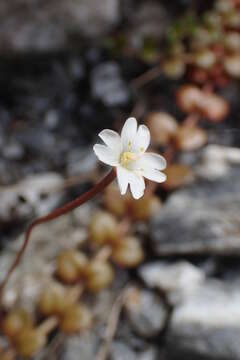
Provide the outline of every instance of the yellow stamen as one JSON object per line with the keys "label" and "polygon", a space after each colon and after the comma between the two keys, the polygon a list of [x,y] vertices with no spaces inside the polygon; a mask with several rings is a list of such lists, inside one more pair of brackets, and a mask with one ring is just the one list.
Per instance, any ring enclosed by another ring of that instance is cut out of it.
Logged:
{"label": "yellow stamen", "polygon": [[120,159],[120,163],[123,167],[127,167],[129,163],[129,162],[133,161],[137,159],[137,155],[135,153],[127,152],[123,152],[121,155]]}

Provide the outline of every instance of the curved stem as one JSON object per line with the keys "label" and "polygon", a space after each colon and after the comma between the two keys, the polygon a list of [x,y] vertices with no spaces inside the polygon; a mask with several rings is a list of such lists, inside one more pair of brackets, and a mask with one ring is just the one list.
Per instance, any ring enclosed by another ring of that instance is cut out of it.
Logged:
{"label": "curved stem", "polygon": [[24,253],[30,238],[31,232],[36,226],[41,224],[55,219],[71,211],[85,203],[96,195],[100,192],[106,187],[115,179],[116,175],[115,169],[112,169],[104,178],[91,189],[74,200],[44,216],[38,218],[31,223],[28,227],[26,231],[25,238],[23,244],[18,253],[13,263],[7,273],[3,281],[0,286],[0,300],[1,302],[2,293],[5,287],[6,286],[11,275],[20,262]]}
{"label": "curved stem", "polygon": [[155,79],[162,74],[162,68],[161,64],[158,64],[145,72],[136,78],[132,81],[132,85],[133,87],[138,89],[142,87],[148,83]]}

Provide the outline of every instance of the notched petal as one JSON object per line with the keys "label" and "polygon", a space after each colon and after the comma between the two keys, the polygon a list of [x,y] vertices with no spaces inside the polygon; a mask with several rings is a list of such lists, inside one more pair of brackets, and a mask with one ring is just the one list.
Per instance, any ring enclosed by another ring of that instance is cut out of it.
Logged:
{"label": "notched petal", "polygon": [[117,169],[117,179],[120,190],[121,195],[124,195],[126,193],[129,182],[129,176],[130,178],[129,172],[130,174],[129,170],[126,169],[121,166],[118,166]]}
{"label": "notched petal", "polygon": [[144,153],[148,147],[150,143],[150,132],[146,125],[140,125],[137,132],[136,137],[134,140],[134,147],[133,147],[135,152],[140,153],[138,152]]}
{"label": "notched petal", "polygon": [[145,167],[150,167],[157,170],[163,170],[166,168],[167,164],[166,159],[162,156],[156,153],[144,153],[141,159],[144,168]]}
{"label": "notched petal", "polygon": [[160,183],[164,182],[166,179],[166,174],[158,170],[152,169],[143,169],[142,174],[146,179]]}
{"label": "notched petal", "polygon": [[127,119],[123,127],[121,132],[121,136],[122,146],[124,151],[131,151],[132,146],[133,142],[136,137],[137,129],[137,123],[136,119],[132,117]]}
{"label": "notched petal", "polygon": [[120,152],[121,148],[121,139],[118,133],[114,131],[109,129],[105,129],[99,133],[99,137],[103,140],[104,143],[112,149],[116,151]]}
{"label": "notched petal", "polygon": [[130,183],[130,187],[132,195],[135,198],[133,199],[137,199],[141,198],[144,194],[145,187],[145,183],[143,177],[132,172],[131,175],[131,177],[129,181]]}

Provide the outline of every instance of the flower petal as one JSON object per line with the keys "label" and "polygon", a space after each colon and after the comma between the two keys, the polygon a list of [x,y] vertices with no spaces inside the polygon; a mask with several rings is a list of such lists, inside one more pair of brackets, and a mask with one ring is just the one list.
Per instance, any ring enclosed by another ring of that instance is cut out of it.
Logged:
{"label": "flower petal", "polygon": [[120,190],[121,195],[124,195],[126,193],[127,189],[129,183],[130,173],[128,170],[121,166],[118,166],[117,169],[117,179]]}
{"label": "flower petal", "polygon": [[147,126],[143,125],[140,125],[137,132],[136,137],[134,141],[133,151],[138,153],[141,152],[141,153],[145,152],[148,147],[150,143],[150,132]]}
{"label": "flower petal", "polygon": [[154,169],[143,169],[142,174],[143,176],[149,180],[154,181],[160,183],[165,181],[166,179],[166,175],[164,173]]}
{"label": "flower petal", "polygon": [[164,157],[156,153],[145,153],[136,161],[135,165],[135,169],[142,169],[140,168],[147,169],[152,169],[163,170],[165,169],[167,165],[166,161]]}
{"label": "flower petal", "polygon": [[129,179],[131,192],[133,196],[134,199],[138,199],[142,197],[144,194],[145,187],[145,183],[143,177],[140,175],[138,175],[133,172],[130,172],[131,175]]}
{"label": "flower petal", "polygon": [[132,117],[127,119],[122,129],[121,134],[122,145],[123,151],[131,151],[131,148],[134,140],[136,136],[137,130],[137,123],[136,119]]}
{"label": "flower petal", "polygon": [[119,158],[118,158],[117,154],[113,150],[108,147],[104,145],[99,144],[95,144],[93,148],[94,151],[99,160],[108,165],[115,166],[117,166]]}
{"label": "flower petal", "polygon": [[112,149],[116,151],[118,151],[118,152],[120,156],[121,148],[121,139],[118,133],[112,130],[106,129],[99,133],[99,137],[103,140],[104,143]]}

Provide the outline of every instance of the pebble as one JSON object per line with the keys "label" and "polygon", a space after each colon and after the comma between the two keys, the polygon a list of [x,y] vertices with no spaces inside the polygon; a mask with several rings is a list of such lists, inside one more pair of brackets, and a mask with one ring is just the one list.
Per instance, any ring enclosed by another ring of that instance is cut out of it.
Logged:
{"label": "pebble", "polygon": [[57,206],[62,197],[62,192],[55,192],[55,190],[63,185],[63,179],[61,175],[54,173],[45,173],[43,174],[33,175],[25,178],[25,179],[14,185],[4,186],[0,187],[1,198],[0,207],[0,221],[5,222],[22,221],[32,217],[33,215],[38,216],[45,214]]}
{"label": "pebble", "polygon": [[67,158],[67,169],[66,169],[68,176],[85,176],[88,174],[92,173],[97,169],[98,161],[98,160],[94,153],[92,149],[92,147],[88,148],[84,147],[86,148],[77,148],[70,151]]}
{"label": "pebble", "polygon": [[10,142],[3,147],[3,151],[2,152],[4,157],[9,160],[21,160],[23,157],[25,152],[23,147],[20,143],[14,142]]}
{"label": "pebble", "polygon": [[137,360],[137,356],[135,352],[127,345],[119,341],[117,342],[118,341],[114,342],[111,348],[111,352],[110,359],[113,360]]}
{"label": "pebble", "polygon": [[159,261],[145,264],[138,269],[138,273],[141,278],[149,288],[156,288],[165,293],[167,297],[169,302],[173,305],[177,303],[187,296],[187,294],[193,291],[204,281],[205,277],[203,272],[197,267],[186,261],[182,260],[171,263],[164,261]]}
{"label": "pebble", "polygon": [[184,189],[177,191],[169,197],[167,203],[153,219],[150,225],[150,235],[152,248],[156,255],[210,254],[235,255],[240,254],[239,230],[240,222],[239,204],[240,198],[240,184],[238,180],[240,176],[240,166],[232,166],[226,176],[213,181],[201,180]]}
{"label": "pebble", "polygon": [[160,296],[151,291],[142,289],[133,288],[128,295],[126,303],[126,312],[132,328],[137,334],[143,337],[150,338],[155,336],[164,328],[167,316],[167,311],[165,306]]}
{"label": "pebble", "polygon": [[93,70],[91,74],[91,85],[92,93],[95,98],[99,99],[107,106],[118,106],[123,105],[127,103],[129,99],[129,91],[126,85],[122,79],[120,73],[120,69],[117,63],[113,62],[106,62],[96,66]]}
{"label": "pebble", "polygon": [[189,294],[173,311],[167,335],[167,351],[171,359],[187,358],[197,359],[226,360],[224,359],[235,360],[240,359],[240,347],[239,343],[240,329],[240,294],[238,285],[227,284],[221,281],[213,279],[209,279],[204,283],[194,292]]}
{"label": "pebble", "polygon": [[64,347],[61,356],[61,360],[79,360],[79,357],[81,357],[81,360],[93,360],[95,357],[96,352],[97,348],[97,340],[95,335],[94,332],[85,332],[87,333],[82,333],[79,337],[78,335],[70,336],[64,341]]}

